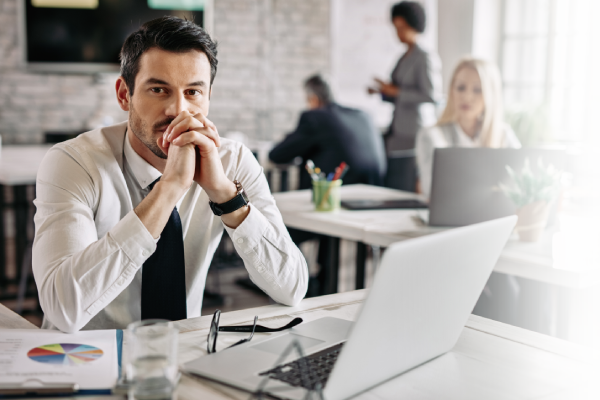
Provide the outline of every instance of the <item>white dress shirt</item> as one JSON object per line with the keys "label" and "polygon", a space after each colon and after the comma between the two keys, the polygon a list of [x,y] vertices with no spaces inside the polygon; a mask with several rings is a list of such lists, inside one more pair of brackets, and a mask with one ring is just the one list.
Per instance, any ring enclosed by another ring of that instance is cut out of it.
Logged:
{"label": "white dress shirt", "polygon": [[[415,147],[416,158],[422,194],[428,198],[430,197],[431,185],[433,169],[433,160],[435,148],[458,147],[463,147],[472,148],[483,147],[481,135],[475,134],[473,138],[467,135],[462,129],[459,124],[453,123],[438,125],[421,129],[417,136]],[[509,125],[505,124],[503,134],[502,143],[501,147],[508,148],[521,148],[520,142]]]}
{"label": "white dress shirt", "polygon": [[[75,139],[55,145],[46,155],[38,172],[35,224],[36,232],[33,248],[33,270],[44,315],[43,328],[57,328],[67,333],[84,329],[120,329],[141,318],[141,284],[143,263],[156,250],[156,242],[133,210],[148,193],[148,185],[162,174],[133,151],[126,134],[126,122],[117,125],[88,132]],[[184,240],[188,318],[200,316],[206,276],[214,253],[225,228],[231,238],[238,253],[242,258],[252,281],[279,303],[294,306],[305,296],[308,280],[306,260],[290,238],[269,189],[262,170],[252,153],[240,143],[221,138],[220,155],[227,178],[240,180],[250,200],[250,213],[236,229],[228,228],[209,208],[208,197],[202,188],[194,182],[177,206],[181,218]]]}

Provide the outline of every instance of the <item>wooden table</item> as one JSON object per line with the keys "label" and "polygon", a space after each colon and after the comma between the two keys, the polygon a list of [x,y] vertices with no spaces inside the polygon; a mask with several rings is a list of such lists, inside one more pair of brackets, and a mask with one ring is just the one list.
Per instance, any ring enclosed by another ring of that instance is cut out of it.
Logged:
{"label": "wooden table", "polygon": [[[516,235],[512,236],[493,270],[523,278],[523,304],[521,309],[519,326],[541,332],[543,321],[543,282],[558,286],[557,327],[557,336],[567,340],[568,336],[571,289],[581,289],[600,284],[600,213],[578,209],[559,214],[557,224],[544,232],[541,240],[536,243],[521,243]],[[333,293],[337,291],[339,260],[339,238],[357,242],[356,289],[364,287],[366,244],[387,247],[392,243],[442,231],[449,228],[431,227],[424,224],[421,217],[427,217],[427,210],[379,210],[357,211],[343,210],[333,213],[317,213],[310,201],[310,190],[282,193],[274,195],[286,226],[330,236],[330,255],[326,268],[326,293]],[[350,185],[342,187],[342,199],[399,199],[422,198],[413,193],[366,185]]]}
{"label": "wooden table", "polygon": [[[359,395],[356,399],[484,399],[595,399],[600,397],[599,377],[600,367],[600,356],[589,349],[547,336],[472,315],[469,319],[455,347],[448,353],[377,387],[366,393]],[[326,316],[354,320],[366,295],[366,289],[332,295],[305,299],[296,307],[273,305],[221,314],[221,325],[249,324],[257,314],[261,324],[281,325],[300,315],[307,322]],[[179,356],[180,364],[206,355],[206,340],[212,315],[175,322],[180,331]],[[248,399],[248,394],[204,379],[184,375],[177,390],[178,400],[197,399]],[[8,310],[0,308],[0,328],[23,328],[6,319]],[[219,349],[239,339],[239,334],[219,334]],[[256,334],[253,340],[256,341],[269,334]],[[11,321],[21,317],[13,315]]]}

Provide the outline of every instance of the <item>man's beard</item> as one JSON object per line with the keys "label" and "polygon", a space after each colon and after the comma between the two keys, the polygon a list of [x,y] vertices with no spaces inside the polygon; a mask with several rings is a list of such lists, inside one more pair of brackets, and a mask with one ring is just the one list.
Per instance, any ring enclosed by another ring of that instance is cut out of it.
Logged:
{"label": "man's beard", "polygon": [[129,124],[133,133],[145,146],[157,156],[163,159],[167,159],[167,156],[158,145],[154,137],[153,133],[159,129],[169,125],[174,119],[170,118],[166,119],[153,125],[152,129],[148,129],[148,124],[140,118],[139,114],[135,110],[132,103],[129,113]]}

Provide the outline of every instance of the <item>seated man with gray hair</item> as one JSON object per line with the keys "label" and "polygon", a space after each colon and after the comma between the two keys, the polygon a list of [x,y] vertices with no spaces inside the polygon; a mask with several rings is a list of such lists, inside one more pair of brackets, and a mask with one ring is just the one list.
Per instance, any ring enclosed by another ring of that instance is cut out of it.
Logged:
{"label": "seated man with gray hair", "polygon": [[[319,74],[306,79],[305,88],[308,110],[301,114],[297,128],[270,152],[269,157],[274,163],[288,163],[297,157],[301,157],[304,163],[309,159],[313,160],[316,166],[326,173],[333,172],[343,160],[351,167],[343,180],[343,184],[362,183],[382,186],[386,168],[386,159],[381,132],[377,130],[369,116],[361,110],[344,107],[334,102],[329,86]],[[310,176],[303,167],[300,179],[300,189],[311,188]]]}

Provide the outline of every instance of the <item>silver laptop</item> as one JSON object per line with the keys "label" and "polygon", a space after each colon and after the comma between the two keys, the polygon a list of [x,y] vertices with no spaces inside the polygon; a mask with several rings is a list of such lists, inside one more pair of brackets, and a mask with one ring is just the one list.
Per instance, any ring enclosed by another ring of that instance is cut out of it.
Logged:
{"label": "silver laptop", "polygon": [[528,157],[533,171],[537,169],[539,158],[546,165],[551,164],[562,171],[565,163],[565,155],[563,150],[533,149],[501,149],[479,148],[442,148],[435,149],[428,222],[429,226],[463,226],[516,214],[516,208],[499,188],[498,183],[507,183],[509,178],[506,168],[507,164],[519,173]]}
{"label": "silver laptop", "polygon": [[[349,398],[445,353],[453,348],[516,222],[517,217],[513,216],[392,244],[386,251],[372,287],[355,323],[345,320],[328,317],[302,324],[288,331],[202,357],[184,365],[185,371],[255,393],[266,375],[270,376],[264,391],[275,397],[287,399],[303,399],[307,392],[305,387],[321,381],[325,400],[340,400]],[[300,343],[308,356],[300,362],[296,353],[279,365],[274,365],[283,351],[294,339]],[[311,365],[311,374],[307,374],[297,370],[303,365]]]}

